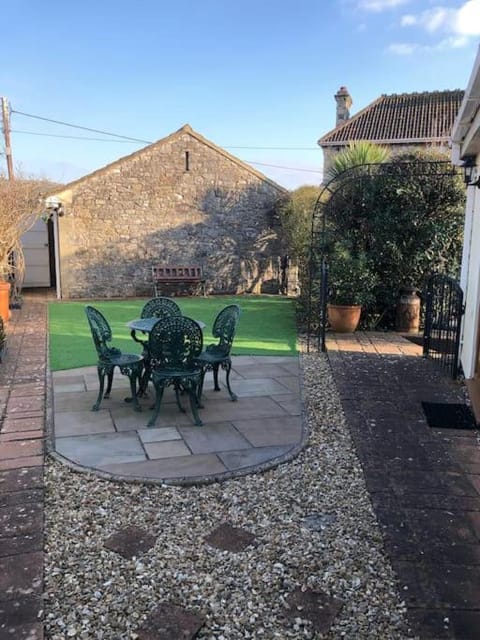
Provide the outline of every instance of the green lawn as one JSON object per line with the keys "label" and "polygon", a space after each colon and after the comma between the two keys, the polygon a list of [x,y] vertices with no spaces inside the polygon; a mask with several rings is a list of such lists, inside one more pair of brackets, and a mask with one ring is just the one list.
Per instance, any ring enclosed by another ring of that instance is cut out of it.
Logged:
{"label": "green lawn", "polygon": [[[295,312],[295,301],[281,296],[248,296],[175,297],[184,314],[207,324],[203,331],[205,343],[215,342],[210,332],[217,313],[226,305],[235,303],[240,305],[242,312],[233,348],[232,354],[261,355],[292,355],[297,355]],[[126,322],[139,317],[141,309],[147,298],[121,301],[61,302],[50,302],[49,307],[49,340],[50,366],[53,371],[91,365],[96,363],[97,358],[84,309],[87,303],[96,307],[103,313],[111,325],[113,336],[113,344],[123,351],[133,353],[139,352],[139,345],[132,340]]]}

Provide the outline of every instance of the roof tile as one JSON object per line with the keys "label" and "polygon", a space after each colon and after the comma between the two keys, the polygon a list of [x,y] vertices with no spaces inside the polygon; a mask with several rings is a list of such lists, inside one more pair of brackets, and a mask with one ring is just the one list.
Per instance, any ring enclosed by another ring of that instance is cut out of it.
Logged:
{"label": "roof tile", "polygon": [[464,90],[454,90],[404,94],[383,95],[351,118],[322,137],[318,142],[320,146],[326,146],[346,143],[355,140],[368,140],[373,142],[392,143],[400,143],[408,141],[447,141],[449,137],[464,94]]}

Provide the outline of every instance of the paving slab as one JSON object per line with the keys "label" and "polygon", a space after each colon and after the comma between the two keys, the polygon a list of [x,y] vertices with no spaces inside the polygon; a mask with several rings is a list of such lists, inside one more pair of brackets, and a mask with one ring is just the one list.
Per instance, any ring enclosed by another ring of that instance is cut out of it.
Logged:
{"label": "paving slab", "polygon": [[148,459],[154,459],[171,458],[191,455],[191,451],[182,439],[173,440],[160,442],[153,442],[144,444],[144,448],[147,454]]}
{"label": "paving slab", "polygon": [[237,451],[218,452],[218,456],[225,466],[230,470],[249,468],[253,468],[256,466],[261,465],[273,459],[279,458],[288,454],[294,448],[290,445],[285,446],[257,447],[248,449],[244,449]]}
{"label": "paving slab", "polygon": [[137,432],[140,439],[143,444],[181,439],[182,437],[179,432],[177,428],[173,427],[165,427],[161,428],[140,429]]}
{"label": "paving slab", "polygon": [[287,444],[293,445],[299,442],[301,437],[302,424],[300,418],[296,416],[281,416],[272,418],[241,420],[234,420],[233,423],[238,430],[253,446],[258,447],[281,445]]}
{"label": "paving slab", "polygon": [[[235,366],[235,372],[247,380],[252,379],[265,378],[269,379],[274,378],[279,378],[292,375],[290,367],[285,366],[282,364],[259,364],[257,363],[253,365],[249,365]],[[298,374],[298,369],[293,373]]]}
{"label": "paving slab", "polygon": [[57,438],[56,443],[56,449],[58,453],[78,464],[88,467],[97,467],[101,468],[105,465],[141,461],[146,459],[145,453],[137,434],[98,434],[86,436],[72,436]]}
{"label": "paving slab", "polygon": [[[82,393],[75,391],[54,394],[54,408],[55,412],[76,411],[84,411],[92,408],[98,396],[98,387],[96,391],[89,391]],[[103,403],[108,403],[105,399],[101,406],[101,410],[108,409],[108,405]]]}
{"label": "paving slab", "polygon": [[272,378],[253,378],[251,377],[247,379],[239,379],[235,380],[235,384],[231,383],[232,391],[240,398],[248,398],[268,396],[283,395],[288,392],[289,387],[282,383],[283,378],[276,380]]}
{"label": "paving slab", "polygon": [[206,424],[202,428],[196,427],[179,427],[179,432],[192,453],[196,454],[205,453],[252,448],[251,443],[247,441],[231,423],[216,423],[214,424]]}
{"label": "paving slab", "polygon": [[88,410],[86,411],[80,411],[58,412],[55,415],[55,433],[56,437],[87,435],[110,432],[115,434],[115,427],[110,412],[104,410],[96,412]]}
{"label": "paving slab", "polygon": [[192,478],[209,478],[226,472],[228,470],[216,454],[202,454],[179,457],[117,464],[108,464],[96,465],[99,469],[122,477],[137,478],[144,478],[156,480],[183,479],[188,480]]}

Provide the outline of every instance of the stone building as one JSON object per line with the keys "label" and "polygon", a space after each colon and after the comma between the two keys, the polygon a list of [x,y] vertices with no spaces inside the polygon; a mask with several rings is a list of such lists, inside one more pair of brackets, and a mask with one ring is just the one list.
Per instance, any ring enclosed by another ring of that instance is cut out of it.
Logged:
{"label": "stone building", "polygon": [[336,102],[336,127],[318,140],[318,144],[322,148],[324,156],[324,173],[329,169],[336,154],[342,151],[350,142],[364,140],[390,148],[394,154],[413,148],[434,147],[449,151],[451,131],[464,94],[463,90],[456,90],[401,94],[383,95],[350,118],[350,109],[353,103],[347,88],[342,86],[334,97]]}
{"label": "stone building", "polygon": [[276,202],[287,193],[284,189],[251,167],[196,133],[188,124],[178,131],[159,141],[73,182],[50,194],[50,201],[61,207],[62,215],[53,217],[56,252],[56,282],[58,298],[102,298],[152,295],[151,266],[158,265],[201,265],[206,281],[206,292],[213,293],[278,293],[281,279],[281,241],[279,224],[274,213]]}

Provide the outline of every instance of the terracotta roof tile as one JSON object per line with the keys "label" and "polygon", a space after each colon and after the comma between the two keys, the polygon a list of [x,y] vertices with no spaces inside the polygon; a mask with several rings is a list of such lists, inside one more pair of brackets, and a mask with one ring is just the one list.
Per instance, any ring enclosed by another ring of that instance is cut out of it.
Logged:
{"label": "terracotta roof tile", "polygon": [[383,95],[357,114],[322,137],[318,142],[319,146],[341,145],[353,140],[368,140],[374,142],[393,144],[409,141],[425,142],[432,141],[447,141],[464,94],[461,90]]}

